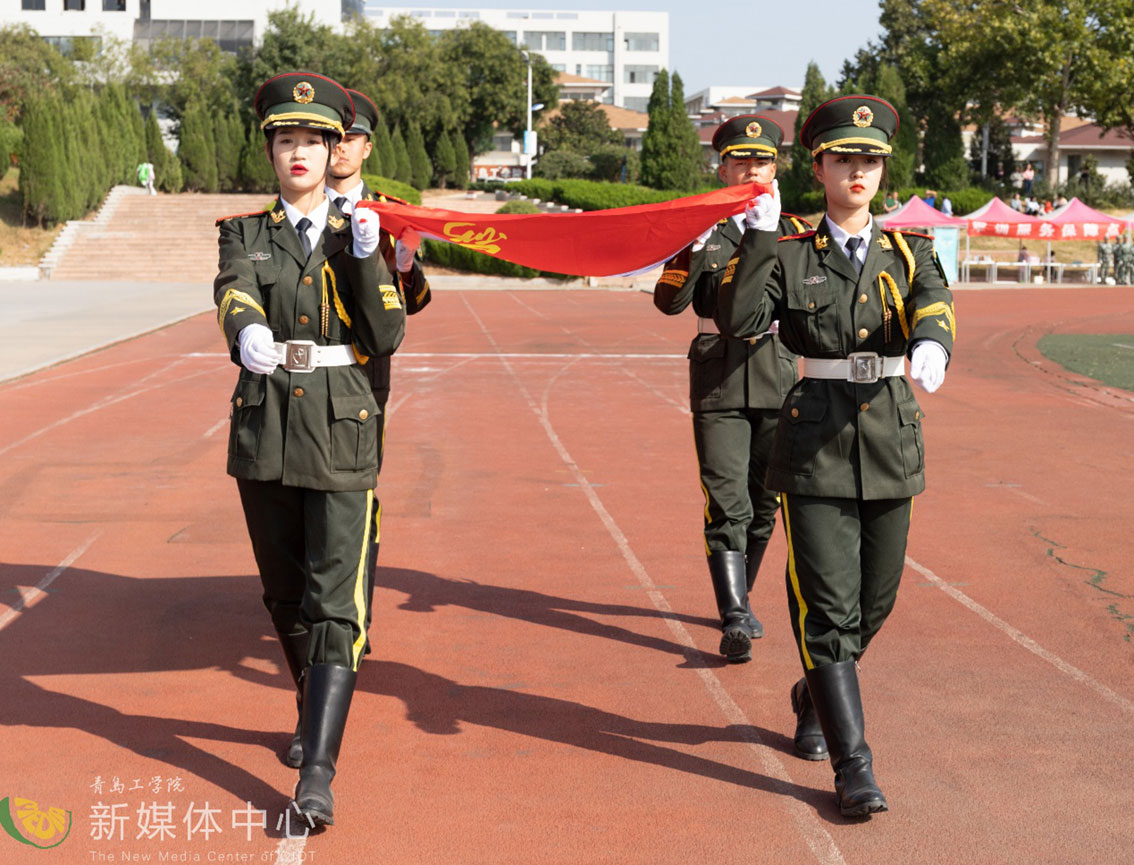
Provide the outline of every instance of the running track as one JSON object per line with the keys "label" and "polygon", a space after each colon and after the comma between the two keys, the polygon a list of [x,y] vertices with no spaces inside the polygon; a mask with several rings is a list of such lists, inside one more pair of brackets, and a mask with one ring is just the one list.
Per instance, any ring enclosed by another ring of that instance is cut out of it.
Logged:
{"label": "running track", "polygon": [[[260,598],[234,482],[224,474],[227,402],[236,375],[208,314],[0,386],[0,726],[0,793],[73,810],[72,836],[52,851],[32,850],[0,834],[0,863],[80,863],[169,854],[190,860],[415,863],[1110,863],[1129,858],[1134,714],[1134,495],[1134,397],[1054,368],[1033,347],[1043,332],[1134,333],[1129,289],[958,292],[958,349],[943,390],[919,397],[927,415],[928,491],[916,500],[906,573],[895,613],[863,662],[862,682],[877,773],[893,810],[864,824],[842,820],[833,805],[831,768],[791,757],[788,690],[800,670],[787,619],[779,529],[757,586],[756,605],[767,630],[750,665],[722,666],[699,530],[701,505],[686,397],[686,351],[692,319],[657,315],[645,294],[592,291],[447,291],[414,320],[396,361],[381,499],[385,513],[371,657],[363,665],[336,783],[338,825],[318,837],[289,839],[276,826],[295,777],[275,756],[294,717],[290,684]],[[232,827],[245,802],[265,813],[266,830]],[[219,833],[199,817],[207,801]]]}

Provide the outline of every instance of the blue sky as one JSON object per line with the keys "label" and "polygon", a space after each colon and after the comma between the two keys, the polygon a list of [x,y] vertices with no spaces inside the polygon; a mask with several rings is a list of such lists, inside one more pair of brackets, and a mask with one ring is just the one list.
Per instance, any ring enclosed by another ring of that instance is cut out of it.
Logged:
{"label": "blue sky", "polygon": [[526,3],[503,0],[440,0],[392,0],[389,6],[422,7],[642,11],[669,12],[671,45],[670,64],[683,78],[687,94],[711,85],[801,86],[808,61],[815,60],[829,84],[837,79],[843,62],[880,34],[878,0],[780,0],[774,3],[767,0],[712,0],[697,2],[666,0],[532,0]]}

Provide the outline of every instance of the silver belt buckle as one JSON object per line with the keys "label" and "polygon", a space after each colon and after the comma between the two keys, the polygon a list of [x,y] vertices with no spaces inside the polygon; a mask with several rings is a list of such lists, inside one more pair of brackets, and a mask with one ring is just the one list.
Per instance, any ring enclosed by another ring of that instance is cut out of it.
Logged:
{"label": "silver belt buckle", "polygon": [[283,367],[286,371],[296,373],[310,373],[315,369],[314,360],[314,350],[316,343],[309,340],[287,340],[285,344],[285,355]]}
{"label": "silver belt buckle", "polygon": [[881,356],[873,352],[859,352],[849,354],[850,367],[848,375],[848,381],[859,384],[874,383],[878,381],[882,372],[883,361]]}

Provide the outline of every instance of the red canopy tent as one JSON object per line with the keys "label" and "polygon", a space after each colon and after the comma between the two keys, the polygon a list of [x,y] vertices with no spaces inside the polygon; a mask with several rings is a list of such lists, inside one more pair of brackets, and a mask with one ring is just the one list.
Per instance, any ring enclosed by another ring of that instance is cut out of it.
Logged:
{"label": "red canopy tent", "polygon": [[996,236],[1025,239],[1036,238],[1051,238],[1056,232],[1056,228],[1041,219],[1018,212],[1014,210],[996,196],[991,201],[964,217],[968,224],[968,235],[973,236]]}
{"label": "red canopy tent", "polygon": [[947,216],[929,205],[922,199],[915,195],[895,211],[876,217],[877,222],[882,226],[889,229],[944,226],[959,227],[966,225],[965,218]]}
{"label": "red canopy tent", "polygon": [[1086,205],[1075,196],[1065,205],[1042,217],[1043,221],[1059,227],[1057,232],[1046,237],[1053,240],[1067,240],[1078,239],[1097,240],[1103,237],[1118,237],[1126,227],[1126,223],[1121,219],[1109,216]]}

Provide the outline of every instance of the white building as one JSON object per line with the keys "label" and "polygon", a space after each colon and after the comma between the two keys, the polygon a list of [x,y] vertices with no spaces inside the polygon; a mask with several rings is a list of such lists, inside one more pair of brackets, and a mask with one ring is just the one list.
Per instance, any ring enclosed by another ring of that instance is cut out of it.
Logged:
{"label": "white building", "polygon": [[267,27],[268,13],[290,5],[306,16],[313,15],[317,23],[339,27],[345,14],[359,10],[360,0],[241,0],[237,3],[226,0],[6,0],[0,8],[0,25],[27,24],[46,40],[66,51],[75,40],[97,38],[102,32],[124,40],[136,40],[145,44],[150,40],[164,38],[213,38],[224,50],[233,52],[259,42]]}
{"label": "white building", "polygon": [[519,46],[543,55],[554,70],[609,84],[610,88],[602,97],[606,103],[645,112],[656,74],[668,66],[669,50],[668,13],[662,12],[507,10],[499,9],[421,8],[390,7],[374,0],[366,0],[362,11],[379,28],[395,16],[406,15],[416,18],[434,34],[480,21],[503,33]]}

